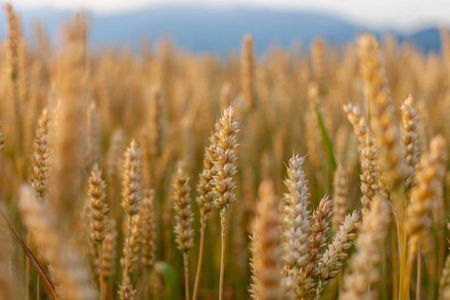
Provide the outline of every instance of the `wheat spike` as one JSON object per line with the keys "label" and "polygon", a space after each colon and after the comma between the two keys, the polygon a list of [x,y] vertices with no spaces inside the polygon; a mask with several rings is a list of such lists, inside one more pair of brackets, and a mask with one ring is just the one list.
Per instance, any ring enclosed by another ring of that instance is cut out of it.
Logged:
{"label": "wheat spike", "polygon": [[136,290],[134,290],[129,277],[127,275],[124,279],[123,283],[119,288],[118,295],[119,293],[119,299],[122,300],[134,300],[136,296]]}
{"label": "wheat spike", "polygon": [[[217,139],[216,134],[212,134],[210,138],[210,144],[205,150],[203,162],[203,171],[199,176],[199,180],[197,186],[197,194],[196,201],[199,206],[201,210],[202,218],[206,218],[207,214],[212,210],[213,206],[213,196],[212,192],[213,184],[213,178],[216,172],[214,168],[215,154],[215,146],[217,143]],[[220,126],[217,123],[216,126]]]}
{"label": "wheat spike", "polygon": [[302,168],[305,158],[294,154],[289,161],[288,174],[284,182],[289,192],[284,195],[284,200],[287,206],[286,208],[287,212],[284,216],[283,225],[285,222],[285,229],[283,234],[284,238],[284,250],[283,257],[286,264],[289,268],[295,267],[300,268],[309,263],[309,238],[311,231],[311,225],[309,205],[309,189],[305,174]]}
{"label": "wheat spike", "polygon": [[360,182],[360,186],[362,194],[361,202],[363,206],[363,214],[369,210],[372,198],[377,192],[379,188],[380,173],[377,166],[377,155],[374,143],[375,143],[374,139],[366,122],[360,111],[359,107],[351,104],[348,104],[343,107],[349,121],[352,125],[355,133],[358,138],[360,145],[360,153],[359,158],[361,167]]}
{"label": "wheat spike", "polygon": [[106,230],[108,226],[108,214],[109,210],[106,197],[106,183],[102,180],[101,175],[101,171],[96,163],[91,173],[89,180],[88,200],[89,202],[89,213],[88,213],[90,221],[89,225],[90,227],[90,236],[93,241],[100,244],[103,242],[105,235]]}
{"label": "wheat spike", "polygon": [[347,209],[348,185],[348,175],[344,167],[340,163],[335,171],[334,178],[334,183],[333,206],[333,210],[332,227],[334,232],[337,232],[340,224],[344,221]]}
{"label": "wheat spike", "polygon": [[255,104],[255,98],[254,75],[254,67],[253,46],[253,42],[251,34],[246,34],[243,39],[242,45],[241,68],[241,79],[242,89],[246,103],[246,108],[251,111]]}
{"label": "wheat spike", "polygon": [[120,127],[119,129],[115,130],[112,136],[110,145],[107,154],[107,163],[106,174],[108,178],[111,178],[115,173],[120,174],[121,172],[121,157],[123,153],[125,136],[123,131]]}
{"label": "wheat spike", "polygon": [[386,237],[390,220],[390,208],[388,202],[381,195],[375,196],[370,210],[363,219],[361,229],[356,239],[355,244],[357,251],[349,261],[350,273],[345,275],[344,281],[345,289],[342,299],[376,299],[376,290],[374,287],[380,276],[377,266],[381,261],[382,257],[382,253],[381,249]]}
{"label": "wheat spike", "polygon": [[416,243],[419,236],[430,228],[432,222],[431,217],[431,213],[437,198],[442,194],[442,183],[445,173],[447,158],[447,148],[445,139],[441,136],[435,136],[430,143],[430,149],[428,153],[423,154],[420,162],[417,168],[416,175],[417,186],[411,192],[411,203],[408,207],[408,220],[406,228],[411,237],[409,251],[414,252]]}
{"label": "wheat spike", "polygon": [[37,198],[43,201],[47,200],[50,157],[50,148],[48,139],[49,135],[49,126],[50,118],[47,109],[44,109],[38,121],[38,127],[36,131],[36,136],[34,144],[34,151],[33,155],[34,159],[34,166],[32,170],[32,174],[31,183],[35,191]]}
{"label": "wheat spike", "polygon": [[320,252],[320,248],[326,245],[327,238],[326,232],[329,228],[329,222],[328,218],[332,215],[332,201],[328,199],[328,196],[324,196],[321,200],[318,207],[313,211],[313,217],[312,232],[310,238],[310,250],[309,257],[310,263],[305,267],[306,272],[310,275],[316,275],[320,274],[320,268],[318,267],[318,263],[322,257],[322,255]]}
{"label": "wheat spike", "polygon": [[235,201],[236,197],[235,191],[236,187],[233,177],[237,171],[237,154],[236,150],[237,144],[238,123],[236,120],[236,113],[234,107],[230,107],[225,109],[219,121],[220,125],[219,131],[216,134],[217,142],[214,148],[215,152],[214,169],[215,169],[213,193],[214,195],[214,204],[217,208],[221,209]]}
{"label": "wheat spike", "polygon": [[193,237],[194,233],[192,228],[193,216],[191,208],[189,192],[190,192],[189,177],[185,173],[181,165],[178,169],[176,176],[173,182],[173,196],[175,216],[175,226],[174,230],[176,235],[177,248],[182,252],[188,252],[194,245]]}
{"label": "wheat spike", "polygon": [[420,153],[420,145],[418,131],[418,115],[416,110],[413,106],[413,99],[410,94],[403,103],[401,107],[402,113],[402,138],[403,146],[405,154],[405,159],[407,166],[407,175],[405,185],[406,190],[408,191],[415,186],[415,168],[419,161]]}
{"label": "wheat spike", "polygon": [[2,131],[2,123],[0,119],[0,158],[1,156],[1,152],[3,151],[4,147],[4,133]]}
{"label": "wheat spike", "polygon": [[99,161],[101,152],[101,130],[100,125],[99,112],[96,103],[93,101],[91,101],[88,108],[87,112],[86,121],[87,143],[88,163]]}
{"label": "wheat spike", "polygon": [[316,300],[320,295],[324,286],[328,280],[337,276],[344,265],[344,260],[350,255],[349,250],[352,245],[352,241],[355,239],[356,235],[353,231],[358,228],[359,215],[358,211],[353,211],[352,215],[348,214],[335,235],[332,243],[328,245],[328,248],[318,262],[316,267],[320,270],[318,284],[316,288]]}
{"label": "wheat spike", "polygon": [[404,157],[400,143],[400,132],[395,117],[395,113],[389,89],[382,64],[377,42],[373,36],[369,34],[365,34],[358,39],[358,47],[361,63],[360,67],[363,80],[365,95],[369,104],[369,110],[371,118],[371,130],[374,137],[378,156],[377,159],[383,171],[383,180],[390,190],[402,185],[405,177],[405,170]]}
{"label": "wheat spike", "polygon": [[146,189],[145,191],[140,213],[141,225],[140,229],[141,231],[141,249],[142,261],[145,267],[149,268],[153,268],[156,258],[156,224],[154,207],[155,195],[155,191],[152,189]]}
{"label": "wheat spike", "polygon": [[279,299],[282,293],[280,270],[281,265],[280,256],[281,252],[280,246],[280,237],[277,205],[277,201],[273,189],[272,182],[267,180],[261,183],[258,191],[259,201],[257,205],[257,216],[254,227],[255,236],[254,247],[255,248],[253,257],[254,271],[256,279],[254,289],[255,297],[260,300]]}
{"label": "wheat spike", "polygon": [[141,177],[141,165],[140,158],[141,154],[139,146],[135,140],[132,140],[130,145],[125,152],[124,157],[122,181],[122,202],[121,204],[127,214],[130,218],[136,215],[139,211],[139,207],[141,203],[142,196]]}
{"label": "wheat spike", "polygon": [[[123,248],[123,252],[124,256],[121,261],[122,266],[126,267],[127,261],[128,258],[128,271],[131,272],[135,269],[137,262],[139,261],[141,249],[141,223],[142,221],[140,213],[131,217],[131,226],[127,230],[128,234]],[[140,207],[142,210],[142,205]]]}
{"label": "wheat spike", "polygon": [[108,228],[105,235],[102,246],[102,263],[101,263],[103,274],[105,281],[107,281],[114,276],[114,262],[116,258],[116,253],[117,235],[116,224],[115,220],[110,220],[110,223],[108,224]]}

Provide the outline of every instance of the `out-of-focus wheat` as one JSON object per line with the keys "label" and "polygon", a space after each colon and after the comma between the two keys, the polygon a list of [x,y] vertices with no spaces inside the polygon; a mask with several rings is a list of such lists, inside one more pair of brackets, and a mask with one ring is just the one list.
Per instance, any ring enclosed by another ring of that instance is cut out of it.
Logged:
{"label": "out-of-focus wheat", "polygon": [[279,246],[280,238],[277,204],[276,198],[273,189],[272,182],[268,181],[263,181],[259,188],[259,200],[257,208],[257,216],[254,227],[255,234],[254,239],[253,263],[255,280],[254,285],[254,294],[256,299],[280,299],[282,293],[280,272],[281,264],[280,258],[281,250]]}
{"label": "out-of-focus wheat", "polygon": [[370,210],[363,219],[361,228],[356,239],[355,244],[357,251],[349,261],[350,273],[346,275],[344,279],[345,285],[345,290],[341,298],[344,299],[376,299],[376,293],[377,289],[373,287],[380,278],[378,266],[382,259],[382,246],[387,234],[390,218],[389,205],[386,200],[381,195],[376,195],[374,199]]}

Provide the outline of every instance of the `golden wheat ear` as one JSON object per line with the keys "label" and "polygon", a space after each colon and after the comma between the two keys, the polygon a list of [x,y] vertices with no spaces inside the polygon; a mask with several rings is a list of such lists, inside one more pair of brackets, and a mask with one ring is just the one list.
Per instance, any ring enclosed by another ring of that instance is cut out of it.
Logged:
{"label": "golden wheat ear", "polygon": [[348,192],[349,188],[348,181],[348,174],[342,164],[339,163],[334,175],[333,185],[334,189],[333,194],[333,209],[332,228],[334,232],[337,232],[340,224],[344,221],[347,209],[348,203]]}
{"label": "golden wheat ear", "polygon": [[262,182],[258,190],[258,194],[257,215],[254,226],[254,248],[252,260],[254,268],[254,275],[255,279],[253,289],[256,299],[268,300],[275,299],[280,299],[283,291],[281,283],[281,273],[280,275],[281,266],[280,253],[281,255],[279,221],[277,200],[274,191],[272,182],[268,180]]}
{"label": "golden wheat ear", "polygon": [[176,237],[175,241],[176,241],[178,249],[183,253],[184,268],[185,274],[185,296],[186,300],[190,300],[189,285],[189,251],[194,247],[194,241],[193,237],[194,233],[192,226],[193,218],[193,214],[191,206],[189,179],[183,168],[182,163],[178,168],[176,176],[173,182],[173,194],[175,217],[175,225],[174,230]]}
{"label": "golden wheat ear", "polygon": [[119,295],[121,299],[134,299],[135,291],[130,280],[129,275],[137,259],[139,251],[139,235],[140,217],[138,214],[140,210],[142,198],[141,167],[141,152],[139,146],[135,140],[132,140],[124,155],[122,179],[122,200],[121,204],[127,215],[127,233],[124,246],[124,257],[122,261],[123,269],[123,281],[119,288]]}

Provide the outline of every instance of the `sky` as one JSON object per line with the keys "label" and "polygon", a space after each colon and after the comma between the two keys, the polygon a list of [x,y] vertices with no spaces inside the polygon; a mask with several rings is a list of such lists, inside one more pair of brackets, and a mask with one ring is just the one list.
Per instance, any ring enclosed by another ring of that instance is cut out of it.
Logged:
{"label": "sky", "polygon": [[19,8],[32,8],[37,6],[48,5],[65,9],[74,9],[85,8],[103,14],[115,13],[126,10],[131,10],[164,4],[195,4],[206,5],[220,8],[238,6],[267,8],[279,10],[311,10],[325,12],[368,26],[385,27],[392,27],[408,31],[426,25],[445,25],[450,26],[450,0],[334,0],[211,0],[8,0],[15,6]]}

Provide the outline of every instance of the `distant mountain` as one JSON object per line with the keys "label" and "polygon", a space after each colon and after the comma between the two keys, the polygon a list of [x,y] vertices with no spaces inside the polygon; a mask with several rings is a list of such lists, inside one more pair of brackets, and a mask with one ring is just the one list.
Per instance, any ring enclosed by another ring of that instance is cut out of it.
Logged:
{"label": "distant mountain", "polygon": [[[193,6],[181,6],[163,6],[109,15],[97,14],[88,11],[88,16],[90,25],[89,38],[90,45],[94,47],[109,45],[129,46],[134,50],[138,49],[140,38],[145,37],[153,40],[168,36],[178,47],[195,52],[212,52],[223,55],[234,49],[239,49],[243,35],[248,32],[252,34],[256,51],[260,53],[265,50],[271,45],[276,44],[286,47],[293,41],[297,41],[306,47],[315,37],[321,37],[331,44],[340,45],[351,41],[360,33],[366,30],[380,36],[381,31],[366,28],[362,25],[355,24],[327,14],[307,11],[273,11],[265,9],[233,8],[216,8]],[[59,25],[64,20],[73,15],[73,11],[61,11],[46,7],[37,9],[20,11],[25,34],[29,37],[31,33],[30,29],[35,21],[39,19],[48,31],[54,41],[59,31]],[[400,41],[408,40],[424,51],[439,51],[440,47],[439,32],[437,28],[430,28],[408,35],[404,35],[397,32],[391,31]],[[1,26],[0,31],[0,37],[5,37],[5,27]],[[1,19],[5,19],[3,10],[0,14]]]}

